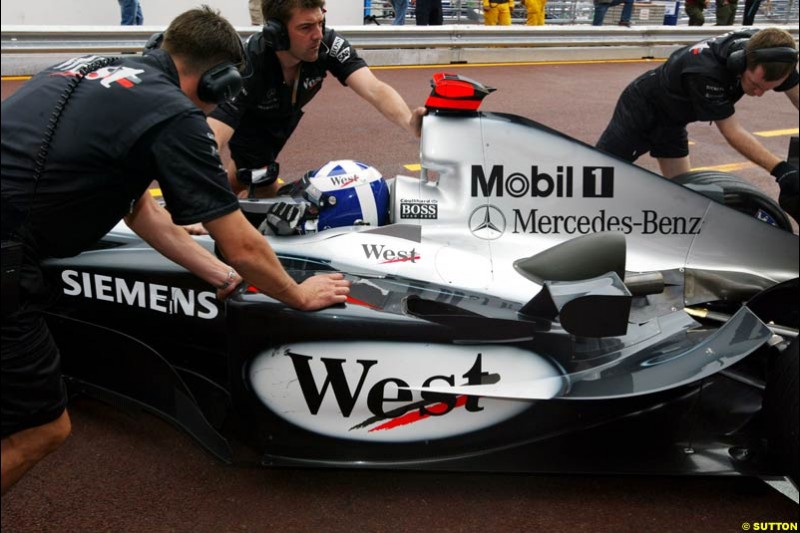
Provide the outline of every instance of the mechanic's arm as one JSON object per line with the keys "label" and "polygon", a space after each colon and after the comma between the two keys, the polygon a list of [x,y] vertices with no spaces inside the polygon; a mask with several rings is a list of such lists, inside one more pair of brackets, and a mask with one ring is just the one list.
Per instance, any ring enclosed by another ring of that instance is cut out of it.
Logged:
{"label": "mechanic's arm", "polygon": [[236,195],[247,188],[239,182],[236,177],[236,167],[230,152],[229,143],[234,133],[234,129],[227,124],[214,118],[208,117],[207,122],[213,133],[217,143],[219,155],[223,165],[228,175],[228,179],[232,189]]}
{"label": "mechanic's arm", "polygon": [[218,289],[217,297],[221,299],[230,294],[242,280],[238,273],[192,239],[183,228],[173,224],[169,213],[154,200],[147,190],[134,205],[132,212],[124,218],[129,227],[161,254],[185,268]]}
{"label": "mechanic's arm", "polygon": [[742,127],[735,115],[732,115],[726,119],[715,121],[716,126],[730,145],[749,160],[763,168],[768,172],[771,172],[781,160],[764,147],[756,138]]}
{"label": "mechanic's arm", "polygon": [[350,283],[343,279],[343,274],[327,274],[315,276],[298,285],[283,268],[274,252],[265,239],[246,219],[240,209],[212,220],[205,222],[205,226],[217,243],[224,256],[248,282],[263,292],[295,308],[308,311],[319,309],[346,301]]}
{"label": "mechanic's arm", "polygon": [[798,101],[799,96],[800,92],[800,85],[795,85],[795,86],[785,91],[785,93],[796,109],[800,109]]}
{"label": "mechanic's arm", "polygon": [[423,107],[417,108],[412,112],[402,98],[392,87],[376,78],[369,68],[365,67],[357,70],[348,76],[346,83],[355,92],[379,111],[388,119],[417,137],[421,135],[422,118],[426,111]]}

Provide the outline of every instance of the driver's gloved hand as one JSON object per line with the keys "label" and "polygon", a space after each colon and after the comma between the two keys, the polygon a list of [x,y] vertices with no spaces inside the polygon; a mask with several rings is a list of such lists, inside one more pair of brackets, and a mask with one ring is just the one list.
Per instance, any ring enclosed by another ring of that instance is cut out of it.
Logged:
{"label": "driver's gloved hand", "polygon": [[771,175],[775,177],[780,187],[779,203],[782,209],[797,221],[800,221],[798,213],[798,198],[800,195],[800,186],[797,168],[785,161],[777,164],[771,171]]}
{"label": "driver's gloved hand", "polygon": [[276,235],[281,236],[296,235],[301,233],[301,225],[305,212],[307,208],[307,204],[302,203],[284,202],[279,202],[271,206],[267,212],[266,218],[258,228],[261,233],[265,235]]}

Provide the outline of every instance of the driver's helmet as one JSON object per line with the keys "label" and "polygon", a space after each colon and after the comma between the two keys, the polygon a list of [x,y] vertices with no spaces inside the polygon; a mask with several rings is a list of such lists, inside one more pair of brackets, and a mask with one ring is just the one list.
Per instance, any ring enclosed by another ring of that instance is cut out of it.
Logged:
{"label": "driver's helmet", "polygon": [[303,196],[318,206],[319,210],[318,230],[337,227],[359,225],[383,226],[388,222],[390,205],[389,189],[380,172],[372,166],[353,160],[338,160],[329,162],[318,169],[307,174],[302,181],[307,181]]}

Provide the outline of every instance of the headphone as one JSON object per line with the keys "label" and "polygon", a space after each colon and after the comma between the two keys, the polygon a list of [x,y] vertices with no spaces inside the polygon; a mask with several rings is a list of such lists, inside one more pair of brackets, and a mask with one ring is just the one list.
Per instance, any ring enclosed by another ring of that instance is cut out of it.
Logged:
{"label": "headphone", "polygon": [[276,19],[270,19],[265,22],[262,30],[262,34],[267,45],[275,51],[282,51],[289,50],[291,45],[288,31],[284,23]]}
{"label": "headphone", "polygon": [[734,73],[741,74],[747,69],[748,57],[759,64],[768,63],[780,63],[795,64],[798,60],[798,51],[793,48],[787,47],[780,47],[760,49],[748,52],[744,47],[749,39],[738,39],[731,44],[732,51],[728,57],[726,63],[727,68]]}
{"label": "headphone", "polygon": [[218,104],[222,104],[235,98],[241,91],[243,84],[243,80],[241,74],[236,66],[231,63],[227,62],[211,68],[202,75],[198,84],[198,96],[203,102]]}
{"label": "headphone", "polygon": [[[238,95],[242,88],[243,82],[239,69],[233,64],[229,62],[224,62],[209,69],[200,76],[197,89],[198,98],[206,103],[221,104],[232,99]],[[160,48],[164,38],[164,32],[158,32],[149,38],[144,47],[145,52]],[[240,41],[242,57],[246,57],[244,48]]]}

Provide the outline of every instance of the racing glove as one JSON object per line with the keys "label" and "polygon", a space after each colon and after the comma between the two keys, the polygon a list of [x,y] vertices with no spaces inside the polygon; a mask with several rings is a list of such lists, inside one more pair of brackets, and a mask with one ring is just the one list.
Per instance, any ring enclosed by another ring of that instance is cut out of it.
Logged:
{"label": "racing glove", "polygon": [[276,181],[279,175],[280,166],[276,161],[261,168],[252,169],[246,168],[237,169],[236,178],[242,185],[260,187],[266,186],[270,185]]}
{"label": "racing glove", "polygon": [[271,206],[267,212],[266,218],[258,228],[261,233],[265,235],[274,235],[283,236],[296,235],[301,233],[303,218],[307,208],[307,204],[303,203],[283,202],[278,202]]}
{"label": "racing glove", "polygon": [[798,200],[800,185],[798,182],[798,169],[786,161],[782,161],[775,166],[771,171],[771,175],[775,177],[780,188],[779,203],[782,209],[797,221],[800,221],[798,217]]}

